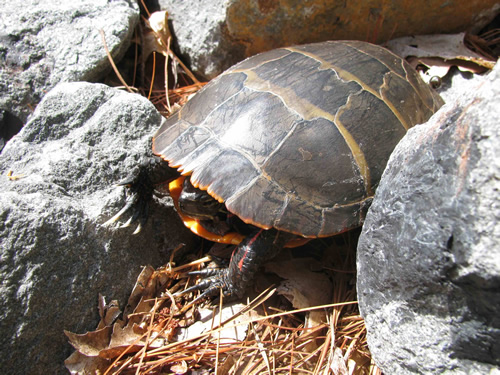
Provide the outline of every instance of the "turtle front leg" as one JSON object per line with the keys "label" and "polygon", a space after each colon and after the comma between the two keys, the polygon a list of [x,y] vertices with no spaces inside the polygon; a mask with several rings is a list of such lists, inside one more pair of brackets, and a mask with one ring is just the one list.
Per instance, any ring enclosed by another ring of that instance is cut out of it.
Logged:
{"label": "turtle front leg", "polygon": [[207,269],[199,271],[190,272],[189,275],[201,275],[206,277],[196,285],[180,293],[181,294],[196,290],[201,290],[205,291],[196,300],[208,297],[215,297],[219,295],[221,288],[225,297],[235,297],[242,298],[246,290],[250,285],[262,264],[276,256],[290,238],[288,233],[280,232],[274,229],[267,230],[256,228],[256,230],[249,235],[241,242],[233,253],[228,267],[219,269]]}
{"label": "turtle front leg", "polygon": [[179,173],[174,169],[169,167],[167,162],[158,157],[154,156],[150,158],[147,158],[138,166],[124,179],[117,183],[118,186],[125,186],[127,189],[126,194],[127,194],[125,206],[116,214],[102,225],[106,226],[117,221],[126,213],[130,211],[131,215],[129,219],[122,227],[126,227],[133,223],[139,221],[138,227],[134,232],[134,234],[138,233],[147,221],[148,217],[149,205],[156,185],[167,183],[178,177]]}

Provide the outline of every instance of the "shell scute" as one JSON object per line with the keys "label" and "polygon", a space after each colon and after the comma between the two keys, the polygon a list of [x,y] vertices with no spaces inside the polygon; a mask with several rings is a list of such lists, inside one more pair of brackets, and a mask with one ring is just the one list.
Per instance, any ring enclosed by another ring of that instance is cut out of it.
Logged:
{"label": "shell scute", "polygon": [[271,227],[309,237],[333,235],[361,224],[392,150],[409,128],[428,119],[442,104],[442,100],[425,85],[407,63],[382,47],[356,41],[336,41],[277,49],[250,58],[236,65],[208,84],[186,104],[183,109],[166,121],[154,137],[153,152],[168,161],[169,165],[191,175],[191,181],[220,201],[224,201],[229,211],[241,217],[244,221],[267,229]]}

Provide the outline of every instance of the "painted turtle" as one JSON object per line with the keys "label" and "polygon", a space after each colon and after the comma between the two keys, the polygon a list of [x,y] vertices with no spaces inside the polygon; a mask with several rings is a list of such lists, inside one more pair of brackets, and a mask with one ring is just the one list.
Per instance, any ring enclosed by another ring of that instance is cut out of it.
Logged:
{"label": "painted turtle", "polygon": [[[241,295],[261,263],[276,254],[292,236],[312,238],[330,236],[361,225],[391,152],[410,127],[424,122],[442,105],[442,101],[405,61],[382,47],[359,41],[335,41],[277,49],[257,55],[239,63],[209,83],[180,110],[165,121],[153,139],[153,152],[157,157],[143,166],[121,183],[129,187],[128,203],[112,220],[133,207],[133,219],[145,220],[148,203],[155,185],[170,181],[172,195],[179,198],[176,207],[184,221],[195,231],[212,239],[208,233],[218,232],[215,241],[239,243],[228,268],[217,270],[198,285],[197,289],[206,289],[203,295],[215,295],[222,286],[225,295]],[[235,216],[248,225],[236,235],[225,230],[233,225]],[[189,176],[181,183],[178,175]]]}

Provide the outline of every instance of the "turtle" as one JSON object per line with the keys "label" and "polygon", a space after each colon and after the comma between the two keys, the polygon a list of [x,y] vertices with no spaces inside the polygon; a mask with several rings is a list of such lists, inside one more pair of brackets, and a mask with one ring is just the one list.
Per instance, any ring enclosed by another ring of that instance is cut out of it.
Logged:
{"label": "turtle", "polygon": [[391,152],[409,128],[428,120],[443,103],[442,99],[423,82],[416,71],[402,59],[383,47],[360,41],[328,41],[271,50],[251,57],[235,65],[207,84],[181,109],[166,119],[153,137],[151,157],[119,184],[128,187],[127,205],[108,222],[116,221],[126,211],[132,211],[132,221],[139,221],[139,228],[146,223],[148,203],[156,186],[168,183],[176,208],[185,224],[198,234],[213,241],[237,244],[227,267],[204,271],[205,278],[192,289],[203,290],[202,297],[217,296],[221,287],[224,296],[242,297],[260,265],[273,257],[285,246],[298,238],[315,238],[332,236],[362,225]]}

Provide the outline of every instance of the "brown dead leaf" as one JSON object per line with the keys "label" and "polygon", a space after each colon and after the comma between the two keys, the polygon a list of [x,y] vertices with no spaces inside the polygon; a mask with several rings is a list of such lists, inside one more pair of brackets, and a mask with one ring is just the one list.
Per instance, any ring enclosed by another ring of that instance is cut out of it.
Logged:
{"label": "brown dead leaf", "polygon": [[[291,259],[280,259],[274,262],[266,264],[266,271],[273,272],[285,280],[277,289],[278,293],[285,296],[291,302],[294,307],[299,309],[331,303],[333,286],[330,280],[325,273],[311,271],[321,269],[321,264],[313,258],[293,258]],[[313,327],[325,322],[325,311],[318,310],[310,312],[306,327]]]}
{"label": "brown dead leaf", "polygon": [[[102,350],[98,353],[101,358],[112,359],[120,356],[123,352],[132,353],[138,352],[140,350],[146,345],[145,340],[147,329],[129,321],[129,323],[123,329],[120,325],[116,324],[113,327],[111,338],[108,348]],[[148,347],[158,347],[164,344],[164,340],[155,340],[156,342],[149,343]]]}
{"label": "brown dead leaf", "polygon": [[105,349],[104,349],[100,352],[99,357],[104,359],[108,359],[110,360],[118,357],[124,353],[135,353],[141,350],[144,346],[143,344],[139,344],[135,345],[129,345],[112,347]]}
{"label": "brown dead leaf", "polygon": [[129,325],[131,321],[132,322],[138,324],[139,324],[144,321],[144,318],[148,318],[149,314],[154,306],[155,302],[149,297],[146,298],[142,297],[141,298],[139,302],[133,312],[133,313],[128,315],[127,317],[129,320]]}
{"label": "brown dead leaf", "polygon": [[180,374],[185,374],[189,369],[186,362],[184,361],[182,361],[177,364],[173,365],[170,367],[170,371],[176,374],[177,375],[177,374],[182,375]]}
{"label": "brown dead leaf", "polygon": [[130,324],[130,322],[126,326],[122,328],[116,324],[113,326],[113,330],[109,347],[124,346],[132,344],[138,344],[144,336],[147,330],[134,323]]}
{"label": "brown dead leaf", "polygon": [[369,368],[370,366],[370,358],[365,355],[360,355],[362,354],[358,351],[353,351],[350,356],[347,362],[350,373],[357,373],[352,370],[351,372],[351,369],[356,369]]}
{"label": "brown dead leaf", "polygon": [[82,354],[88,356],[98,356],[100,351],[108,347],[110,340],[112,331],[112,327],[108,326],[101,329],[83,334],[77,334],[64,330],[64,332],[69,339],[71,345],[78,351]]}
{"label": "brown dead leaf", "polygon": [[411,56],[421,58],[434,57],[438,57],[444,60],[460,60],[472,62],[491,70],[495,64],[495,61],[490,60],[486,57],[478,54],[468,48],[464,43],[465,33],[458,34],[427,35],[417,36],[413,36],[400,38],[387,42],[387,48],[403,58]]}
{"label": "brown dead leaf", "polygon": [[121,313],[118,301],[113,299],[110,303],[106,303],[105,297],[99,294],[98,305],[99,314],[101,319],[98,325],[97,329],[103,328],[107,326],[111,326],[117,319]]}
{"label": "brown dead leaf", "polygon": [[171,33],[168,26],[168,12],[164,11],[159,11],[151,14],[147,23],[150,29],[144,33],[143,54],[145,60],[153,51],[158,52],[166,56],[168,53],[168,41],[171,37]]}
{"label": "brown dead leaf", "polygon": [[336,347],[334,351],[333,351],[329,353],[333,356],[330,362],[331,364],[330,368],[335,375],[346,375],[350,374],[348,371],[345,361],[342,354],[342,350],[340,348]]}
{"label": "brown dead leaf", "polygon": [[[218,309],[199,308],[198,313],[200,318],[194,323],[188,327],[179,329],[176,339],[180,341],[199,336],[206,332],[210,332],[213,328],[230,319],[241,312],[246,306],[246,304],[238,303],[231,303],[223,306],[221,314]],[[222,343],[242,341],[245,339],[248,328],[248,322],[252,317],[254,318],[258,316],[254,311],[251,313],[244,313],[232,321],[228,328],[225,328],[220,331],[220,339]]]}
{"label": "brown dead leaf", "polygon": [[233,356],[231,355],[229,355],[222,364],[219,364],[216,375],[225,375],[229,373],[230,373],[231,368],[234,366],[235,362],[235,360]]}
{"label": "brown dead leaf", "polygon": [[66,367],[72,375],[102,374],[103,374],[110,365],[111,361],[103,358],[97,357],[89,357],[82,354],[76,351],[66,359],[64,363]]}
{"label": "brown dead leaf", "polygon": [[124,312],[124,316],[126,316],[135,310],[138,304],[141,300],[146,293],[148,299],[151,295],[149,282],[151,277],[155,272],[154,268],[151,266],[145,266],[138,277],[130,296],[126,307]]}
{"label": "brown dead leaf", "polygon": [[492,69],[495,64],[495,60],[492,60],[490,56],[481,55],[468,48],[464,42],[466,35],[465,33],[447,35],[428,35],[404,37],[392,40],[386,43],[386,47],[396,54],[405,59],[414,67],[421,65],[425,66],[429,69],[422,76],[425,81],[429,82],[432,77],[444,77],[448,72],[450,67],[455,66],[464,71],[469,71],[473,73],[484,73],[487,69]]}

